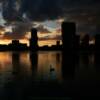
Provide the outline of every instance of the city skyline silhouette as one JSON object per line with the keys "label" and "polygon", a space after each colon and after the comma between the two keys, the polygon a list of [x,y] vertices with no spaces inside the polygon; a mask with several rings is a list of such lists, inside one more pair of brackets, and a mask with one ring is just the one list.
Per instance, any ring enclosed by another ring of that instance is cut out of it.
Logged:
{"label": "city skyline silhouette", "polygon": [[56,41],[56,45],[52,45],[50,48],[48,45],[45,45],[41,47],[39,47],[38,40],[39,42],[38,34],[38,30],[36,28],[32,28],[31,30],[31,34],[30,34],[31,36],[29,40],[29,46],[26,45],[28,44],[23,43],[19,43],[21,42],[17,39],[18,40],[12,40],[12,42],[10,44],[6,45],[0,45],[0,51],[25,51],[29,50],[33,51],[42,50],[60,50],[62,51],[67,50],[71,51],[70,50],[74,49],[78,51],[95,51],[97,47],[98,51],[99,49],[99,34],[97,34],[94,36],[95,42],[96,43],[90,44],[89,45],[90,37],[88,34],[84,35],[85,36],[81,39],[80,40],[80,35],[77,35],[76,32],[76,23],[72,22],[68,22],[64,21],[63,23],[62,21],[61,29],[62,37],[61,35],[62,39],[62,44],[60,44],[60,41]]}

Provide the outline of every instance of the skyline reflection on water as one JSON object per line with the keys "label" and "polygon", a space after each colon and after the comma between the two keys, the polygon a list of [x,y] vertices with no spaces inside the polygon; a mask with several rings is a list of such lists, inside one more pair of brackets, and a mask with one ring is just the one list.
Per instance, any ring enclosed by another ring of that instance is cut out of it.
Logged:
{"label": "skyline reflection on water", "polygon": [[[5,79],[5,83],[7,81],[15,75],[13,74],[19,74],[20,76],[24,75],[29,76],[31,77],[33,73],[34,74],[35,80],[39,81],[40,80],[48,81],[49,80],[55,79],[59,81],[63,80],[62,79],[61,70],[62,57],[61,52],[39,52],[36,54],[32,53],[34,54],[27,52],[0,52],[0,76],[2,83]],[[55,71],[50,71],[51,66],[54,70]],[[6,79],[7,77],[8,79],[8,80]]]}
{"label": "skyline reflection on water", "polygon": [[[42,95],[41,93],[45,90],[45,96],[47,92],[47,91],[51,92],[51,89],[55,89],[52,91],[56,91],[58,93],[57,95],[61,94],[66,95],[63,93],[67,93],[67,91],[72,91],[70,92],[76,91],[76,93],[83,93],[83,92],[79,90],[84,88],[83,87],[88,85],[93,87],[96,89],[95,87],[97,83],[96,84],[96,80],[100,80],[100,69],[99,67],[100,63],[97,59],[96,61],[96,56],[93,54],[79,54],[77,63],[69,62],[68,59],[64,59],[64,63],[65,61],[68,66],[62,65],[63,64],[62,53],[63,52],[55,51],[40,51],[36,53],[28,52],[0,52],[0,96],[3,95],[4,95],[5,98],[5,93],[9,95],[9,91],[16,91],[21,91],[22,94],[24,90],[25,87],[29,92],[31,87],[32,88],[31,90],[36,92],[36,95],[39,94],[36,90],[41,90],[40,93]],[[76,64],[73,69],[72,65],[75,64]],[[19,96],[18,100],[19,100],[20,96]],[[45,89],[50,88],[47,90]],[[10,95],[12,95],[12,92],[11,93]],[[71,66],[72,68],[72,69],[70,68]],[[57,87],[61,86],[60,87],[60,88]],[[63,91],[67,90],[66,91],[66,92]],[[54,94],[56,92],[52,93]],[[47,83],[49,84],[44,84]],[[50,87],[52,86],[53,88]],[[16,92],[14,93],[17,94]],[[64,66],[64,70],[63,68]]]}
{"label": "skyline reflection on water", "polygon": [[[23,75],[32,76],[33,73],[35,75],[35,79],[39,81],[39,80],[43,80],[46,81],[54,79],[60,81],[64,80],[63,79],[62,72],[62,53],[60,52],[54,52],[38,51],[40,52],[33,54],[35,53],[23,52],[0,52],[0,76],[1,80],[0,81],[5,80],[6,80],[7,76],[10,79],[17,70],[19,74]],[[79,59],[78,64],[75,69],[74,78],[75,79],[80,79],[90,77],[90,79],[95,77],[97,72],[95,64],[95,56],[93,54],[89,55],[82,54],[84,55],[79,55]],[[54,70],[55,71],[50,71],[51,66]]]}

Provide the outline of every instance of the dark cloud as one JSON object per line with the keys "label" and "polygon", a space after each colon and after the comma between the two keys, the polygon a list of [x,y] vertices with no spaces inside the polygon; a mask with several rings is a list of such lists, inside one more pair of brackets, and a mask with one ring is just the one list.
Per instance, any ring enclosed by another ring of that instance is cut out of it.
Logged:
{"label": "dark cloud", "polygon": [[3,39],[21,39],[25,38],[26,32],[29,32],[31,30],[32,26],[32,24],[30,23],[26,23],[28,24],[21,22],[17,22],[13,23],[12,27],[13,25],[12,30],[12,32],[6,32],[3,37]]}
{"label": "dark cloud", "polygon": [[[2,12],[4,19],[9,23],[17,21],[20,23],[18,24],[16,24],[13,30],[13,33],[19,34],[23,34],[28,30],[29,30],[31,26],[24,22],[26,19],[23,21],[23,15],[25,14],[27,19],[29,19],[31,21],[37,21],[52,20],[60,18],[63,18],[68,21],[73,21],[77,23],[77,32],[84,32],[89,34],[93,34],[98,33],[100,32],[100,19],[99,21],[100,15],[100,1],[98,0],[0,0],[0,1],[2,4],[3,11]],[[45,29],[43,29],[45,28],[41,26],[37,28],[44,32],[44,33],[49,30]],[[23,22],[24,24],[23,24],[19,22]]]}
{"label": "dark cloud", "polygon": [[20,11],[21,9],[21,13],[26,13],[29,18],[33,20],[41,20],[52,19],[56,19],[60,17],[66,17],[68,15],[79,15],[80,17],[80,14],[86,12],[84,13],[89,13],[91,14],[96,13],[96,16],[99,12],[100,8],[99,6],[100,2],[96,0],[22,0],[22,5]]}
{"label": "dark cloud", "polygon": [[17,22],[12,25],[14,27],[12,29],[13,33],[22,34],[26,34],[24,33],[29,32],[32,27],[32,24],[30,23]]}
{"label": "dark cloud", "polygon": [[2,12],[3,14],[4,19],[8,21],[12,21],[19,20],[19,13],[16,9],[15,6],[16,6],[15,4],[15,0],[4,0],[2,4],[3,10]]}
{"label": "dark cloud", "polygon": [[19,34],[10,32],[6,32],[3,36],[2,39],[9,39],[7,40],[14,39],[21,39],[25,38],[23,34]]}
{"label": "dark cloud", "polygon": [[28,14],[27,15],[30,19],[39,21],[49,19],[54,19],[58,17],[60,16],[58,15],[60,15],[62,10],[59,2],[61,2],[61,0],[33,0],[35,1],[31,0],[22,0],[21,3],[21,10],[20,8],[22,15],[24,13]]}
{"label": "dark cloud", "polygon": [[[3,1],[3,15],[5,19],[10,20],[19,20],[21,16],[25,13],[27,16],[29,18],[35,21],[37,20],[38,21],[49,19],[56,19],[60,17],[67,17],[65,16],[73,14],[77,15],[82,13],[85,12],[85,13],[91,11],[91,13],[94,13],[96,10],[96,12],[100,10],[99,3],[100,5],[100,1],[96,0],[1,0],[2,3]],[[18,10],[16,6],[20,6]],[[17,5],[16,4],[17,1]]]}

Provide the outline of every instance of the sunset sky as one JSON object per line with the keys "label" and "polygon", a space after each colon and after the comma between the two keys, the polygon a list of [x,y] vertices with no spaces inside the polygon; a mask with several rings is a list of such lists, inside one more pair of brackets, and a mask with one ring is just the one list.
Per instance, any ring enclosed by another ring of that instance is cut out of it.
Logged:
{"label": "sunset sky", "polygon": [[75,33],[82,35],[87,34],[91,35],[98,34],[100,33],[100,1],[98,0],[0,0],[0,44],[6,44],[10,43],[12,39],[20,39],[20,42],[29,44],[28,43],[28,39],[30,38],[30,30],[32,27],[36,27],[38,30],[39,44],[40,46],[45,45],[51,45],[56,43],[56,40],[61,40],[61,25],[62,21],[71,21],[75,22],[77,27],[77,32]]}

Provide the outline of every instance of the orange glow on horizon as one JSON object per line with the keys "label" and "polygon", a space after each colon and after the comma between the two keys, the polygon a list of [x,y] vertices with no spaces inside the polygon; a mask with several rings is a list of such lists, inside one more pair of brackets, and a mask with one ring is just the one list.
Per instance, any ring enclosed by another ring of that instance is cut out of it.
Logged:
{"label": "orange glow on horizon", "polygon": [[[49,45],[47,46],[55,45],[57,40],[55,39],[51,39],[57,36],[55,35],[61,35],[61,32],[57,32],[56,30],[52,30],[52,32],[51,33],[47,33],[39,32],[38,30],[38,37],[40,40],[38,42],[39,46],[40,46]],[[7,45],[11,43],[13,39],[14,36],[12,35],[14,34],[7,33],[6,35],[6,32],[12,32],[11,29],[11,27],[5,27],[5,28],[1,30],[0,28],[0,45]],[[29,40],[31,36],[31,32],[26,32],[26,34],[22,37],[23,39],[19,39],[20,43],[26,43],[28,47],[29,45]],[[59,23],[64,19],[59,19],[58,22]],[[43,40],[41,40],[42,37]],[[11,34],[12,36],[10,36]],[[20,38],[20,36],[18,37]]]}
{"label": "orange glow on horizon", "polygon": [[[56,45],[56,41],[58,40],[45,40],[47,41],[43,40],[45,41],[39,41],[38,43],[40,47],[46,45],[50,46],[55,45]],[[0,45],[7,45],[11,43],[13,41],[11,40],[0,40]],[[29,46],[29,40],[25,39],[20,39],[20,41],[19,39],[20,43],[24,43],[28,45],[26,46]],[[61,43],[62,45],[62,42]]]}
{"label": "orange glow on horizon", "polygon": [[12,42],[10,41],[12,40],[0,40],[0,45],[7,45]]}

